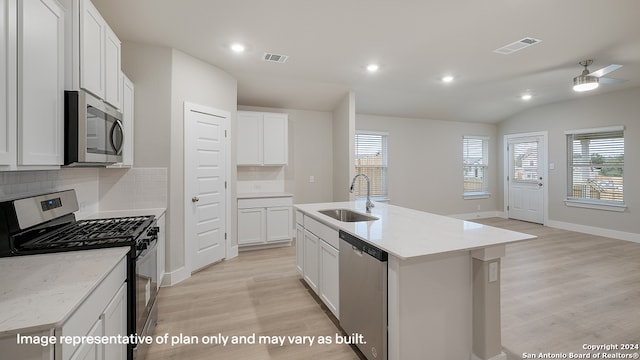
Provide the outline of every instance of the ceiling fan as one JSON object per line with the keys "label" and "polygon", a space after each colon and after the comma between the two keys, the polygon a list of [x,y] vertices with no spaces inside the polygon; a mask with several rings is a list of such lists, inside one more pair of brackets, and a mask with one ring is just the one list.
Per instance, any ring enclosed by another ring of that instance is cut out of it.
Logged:
{"label": "ceiling fan", "polygon": [[610,65],[593,72],[590,72],[587,67],[593,63],[593,59],[588,59],[578,63],[584,67],[582,74],[573,78],[573,90],[579,92],[587,91],[595,89],[599,86],[599,83],[608,84],[612,84],[624,82],[623,80],[602,77],[602,76],[620,68],[624,65],[614,64]]}

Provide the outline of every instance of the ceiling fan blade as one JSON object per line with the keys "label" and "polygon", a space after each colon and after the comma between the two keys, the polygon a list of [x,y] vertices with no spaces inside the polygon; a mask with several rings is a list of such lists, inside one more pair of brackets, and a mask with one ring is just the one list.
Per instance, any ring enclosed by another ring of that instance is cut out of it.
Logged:
{"label": "ceiling fan blade", "polygon": [[623,65],[616,64],[612,64],[610,65],[590,73],[589,75],[599,77],[616,70],[622,67]]}
{"label": "ceiling fan blade", "polygon": [[610,78],[600,77],[598,80],[599,83],[604,84],[618,84],[624,82],[628,80],[625,80]]}

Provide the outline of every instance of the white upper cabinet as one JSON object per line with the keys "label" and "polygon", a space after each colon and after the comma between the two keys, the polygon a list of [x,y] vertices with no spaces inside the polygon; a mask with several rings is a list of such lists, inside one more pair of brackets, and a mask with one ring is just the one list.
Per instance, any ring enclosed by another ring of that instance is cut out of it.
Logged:
{"label": "white upper cabinet", "polygon": [[288,116],[285,114],[273,114],[265,113],[263,116],[263,134],[264,138],[263,143],[263,161],[264,165],[286,165],[288,162]]}
{"label": "white upper cabinet", "polygon": [[[83,88],[117,108],[121,110],[123,98],[121,82],[121,42],[95,7],[90,0],[71,0],[73,9],[79,8],[78,13],[74,13],[74,19],[79,25],[70,25],[71,38],[79,40],[79,44],[71,45],[71,57],[79,56],[79,65],[71,70],[70,78],[67,83],[73,88]],[[75,81],[79,77],[79,84]],[[74,73],[79,71],[79,76]]]}
{"label": "white upper cabinet", "polygon": [[278,166],[287,165],[288,161],[288,114],[238,111],[237,144],[237,165],[242,165],[257,166],[268,165]]}
{"label": "white upper cabinet", "polygon": [[107,24],[93,4],[88,0],[80,0],[80,71],[80,86],[100,98],[105,99],[105,44]]}
{"label": "white upper cabinet", "polygon": [[58,168],[63,159],[64,73],[65,10],[56,0],[36,0],[30,1],[0,0],[0,170],[32,169],[43,168]]}
{"label": "white upper cabinet", "polygon": [[63,156],[64,74],[64,10],[56,0],[35,0],[33,1],[18,1],[18,139],[18,165],[61,165]]}
{"label": "white upper cabinet", "polygon": [[113,106],[119,109],[122,109],[122,99],[123,101],[121,82],[121,43],[113,31],[107,25],[105,36],[105,96],[104,100]]}
{"label": "white upper cabinet", "polygon": [[262,165],[263,161],[262,154],[263,141],[262,128],[262,114],[249,112],[238,112],[237,121],[237,165]]}
{"label": "white upper cabinet", "polygon": [[122,74],[122,106],[124,139],[123,142],[123,160],[122,165],[129,166],[133,166],[134,158],[134,145],[133,141],[134,135],[134,104],[135,100],[134,95],[134,85],[129,78]]}

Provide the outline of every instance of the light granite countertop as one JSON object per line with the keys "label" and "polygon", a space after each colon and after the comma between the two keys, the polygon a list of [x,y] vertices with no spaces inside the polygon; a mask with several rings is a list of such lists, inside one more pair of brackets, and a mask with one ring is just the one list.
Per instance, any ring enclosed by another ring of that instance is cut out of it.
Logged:
{"label": "light granite countertop", "polygon": [[166,208],[151,208],[147,209],[138,209],[118,210],[114,210],[102,211],[92,214],[85,219],[111,218],[118,217],[122,217],[143,216],[152,215],[156,217],[156,219],[166,212]]}
{"label": "light granite countertop", "polygon": [[335,229],[343,230],[386,251],[401,260],[456,251],[479,249],[496,245],[500,245],[537,238],[533,235],[506,230],[448,217],[382,203],[376,203],[370,215],[377,217],[379,220],[360,222],[342,222],[320,213],[319,210],[334,209],[348,209],[365,214],[365,200],[351,202],[318,203],[310,204],[298,204],[294,207],[307,215]]}
{"label": "light granite countertop", "polygon": [[261,193],[255,192],[257,193],[238,193],[237,195],[237,199],[241,199],[262,198],[287,197],[293,197],[293,194],[289,193],[281,192],[265,192]]}
{"label": "light granite countertop", "polygon": [[116,266],[129,251],[129,247],[112,248],[0,258],[0,309],[0,335],[20,332],[24,333],[50,329],[61,326],[66,320],[87,297]]}

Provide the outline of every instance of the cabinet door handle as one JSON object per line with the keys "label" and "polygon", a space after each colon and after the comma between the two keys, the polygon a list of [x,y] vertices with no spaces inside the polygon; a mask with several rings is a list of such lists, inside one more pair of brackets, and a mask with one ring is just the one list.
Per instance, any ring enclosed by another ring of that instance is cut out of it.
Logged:
{"label": "cabinet door handle", "polygon": [[198,202],[199,200],[200,199],[196,196],[192,197],[191,201],[194,203]]}

